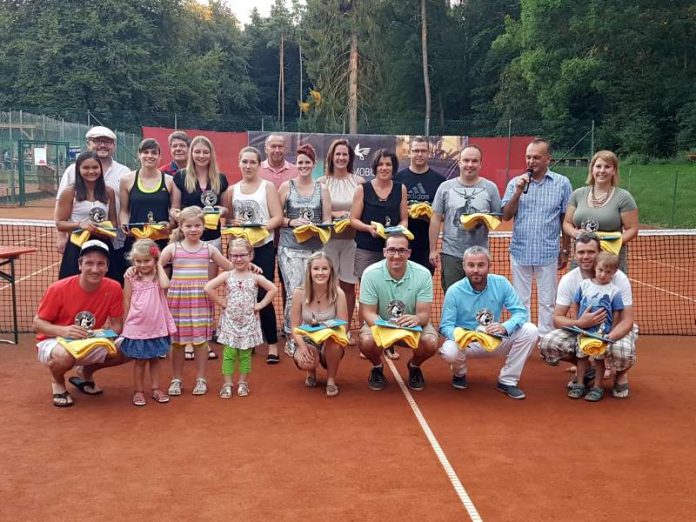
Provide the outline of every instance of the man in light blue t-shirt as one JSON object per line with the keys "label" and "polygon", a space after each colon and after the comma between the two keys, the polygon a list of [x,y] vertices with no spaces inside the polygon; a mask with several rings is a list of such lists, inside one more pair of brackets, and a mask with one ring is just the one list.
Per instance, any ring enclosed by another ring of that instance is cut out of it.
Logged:
{"label": "man in light blue t-shirt", "polygon": [[370,328],[380,318],[406,328],[418,326],[422,327],[419,343],[407,365],[409,372],[408,384],[411,389],[419,391],[426,387],[420,365],[437,352],[439,341],[437,332],[430,322],[430,315],[433,296],[432,277],[428,269],[408,260],[411,252],[408,239],[402,234],[392,234],[386,239],[384,251],[385,259],[370,266],[364,271],[360,287],[360,311],[365,323],[360,331],[359,344],[360,350],[373,365],[368,381],[369,388],[376,391],[383,389],[386,384],[381,357],[383,350],[376,345]]}

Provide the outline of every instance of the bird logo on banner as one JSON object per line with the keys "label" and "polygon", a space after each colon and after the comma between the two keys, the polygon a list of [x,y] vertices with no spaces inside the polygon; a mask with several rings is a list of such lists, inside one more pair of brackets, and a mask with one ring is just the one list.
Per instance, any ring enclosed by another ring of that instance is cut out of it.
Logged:
{"label": "bird logo on banner", "polygon": [[369,154],[371,150],[369,147],[361,148],[359,142],[354,149],[356,155],[361,161],[365,160],[365,156]]}

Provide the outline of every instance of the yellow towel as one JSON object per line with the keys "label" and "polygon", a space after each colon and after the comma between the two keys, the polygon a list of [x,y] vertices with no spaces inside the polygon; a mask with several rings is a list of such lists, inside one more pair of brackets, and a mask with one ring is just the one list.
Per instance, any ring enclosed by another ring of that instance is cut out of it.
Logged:
{"label": "yellow towel", "polygon": [[373,325],[371,329],[373,337],[378,347],[387,348],[398,342],[402,342],[412,349],[417,349],[420,339],[421,332],[404,329],[384,327]]}
{"label": "yellow towel", "polygon": [[215,210],[216,211],[204,212],[204,220],[205,228],[209,230],[217,230],[220,220],[220,215],[219,211]]}
{"label": "yellow towel", "polygon": [[475,330],[468,330],[457,326],[454,330],[454,340],[460,347],[460,349],[465,350],[471,342],[478,342],[486,351],[491,352],[493,351],[501,344],[502,340],[494,336]]}
{"label": "yellow towel", "polygon": [[246,239],[253,246],[254,246],[266,239],[270,234],[268,230],[263,227],[231,227],[223,230],[221,234],[232,235],[239,238]]}
{"label": "yellow towel", "polygon": [[386,240],[389,234],[398,231],[404,234],[409,240],[413,240],[414,238],[413,234],[405,227],[401,226],[390,227],[391,229],[388,234],[384,226],[380,223],[372,221],[371,226],[375,227],[378,236]]}
{"label": "yellow towel", "polygon": [[56,340],[78,361],[88,355],[96,349],[101,348],[105,348],[110,355],[116,354],[118,351],[112,340],[102,337],[94,337],[78,340],[68,340],[59,336]]}
{"label": "yellow towel", "polygon": [[[80,247],[90,238],[91,234],[90,231],[79,229],[71,233],[70,238],[71,243],[79,247]],[[100,223],[97,226],[100,235],[111,237],[116,237],[117,233],[111,222],[107,220]]]}
{"label": "yellow towel", "polygon": [[338,234],[342,233],[350,227],[350,220],[348,219],[343,219],[335,222],[333,228],[336,234]]}
{"label": "yellow towel", "polygon": [[154,223],[152,224],[146,224],[141,227],[131,227],[129,231],[131,235],[132,235],[138,239],[151,239],[155,241],[169,238],[169,232],[164,224]]}
{"label": "yellow towel", "polygon": [[308,332],[298,327],[294,329],[294,333],[307,337],[312,340],[315,344],[320,345],[330,339],[334,340],[339,345],[343,347],[348,346],[348,337],[345,326],[340,326],[333,328],[326,328],[312,332]]}
{"label": "yellow towel", "polygon": [[408,210],[409,216],[414,219],[423,218],[431,218],[433,214],[433,210],[429,203],[424,202],[409,204]]}
{"label": "yellow towel", "polygon": [[495,230],[500,226],[501,220],[494,216],[489,214],[479,213],[473,213],[475,214],[461,215],[460,218],[460,222],[466,230],[471,230],[480,223],[484,223],[489,230]]}
{"label": "yellow towel", "polygon": [[591,337],[583,335],[580,335],[578,341],[581,351],[586,354],[590,356],[597,356],[602,355],[606,352],[607,344],[601,340]]}
{"label": "yellow towel", "polygon": [[302,243],[307,241],[317,235],[323,244],[326,244],[329,240],[331,236],[331,232],[330,228],[325,228],[319,227],[314,224],[305,224],[307,225],[302,225],[293,229],[293,232],[298,242]]}
{"label": "yellow towel", "polygon": [[619,255],[622,244],[621,234],[618,232],[598,232],[596,233],[600,240],[600,245],[601,249],[610,253],[617,255]]}

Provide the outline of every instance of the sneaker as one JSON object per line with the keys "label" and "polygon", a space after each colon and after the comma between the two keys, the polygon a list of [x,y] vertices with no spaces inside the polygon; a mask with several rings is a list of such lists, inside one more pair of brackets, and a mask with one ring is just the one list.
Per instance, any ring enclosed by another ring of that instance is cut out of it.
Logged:
{"label": "sneaker", "polygon": [[368,385],[371,390],[376,391],[383,390],[386,384],[386,380],[383,373],[383,366],[378,367],[373,367],[370,373],[368,380]]}
{"label": "sneaker", "polygon": [[466,374],[460,376],[454,375],[453,374],[452,379],[451,383],[453,388],[460,390],[464,390],[468,388],[467,377],[466,379]]}
{"label": "sneaker", "polygon": [[415,391],[419,391],[423,390],[425,386],[425,382],[423,374],[421,369],[417,366],[412,365],[410,361],[407,365],[409,374],[408,383],[409,388]]}
{"label": "sneaker", "polygon": [[506,394],[510,398],[518,400],[525,399],[526,395],[522,390],[515,385],[508,385],[498,382],[496,388],[499,391]]}

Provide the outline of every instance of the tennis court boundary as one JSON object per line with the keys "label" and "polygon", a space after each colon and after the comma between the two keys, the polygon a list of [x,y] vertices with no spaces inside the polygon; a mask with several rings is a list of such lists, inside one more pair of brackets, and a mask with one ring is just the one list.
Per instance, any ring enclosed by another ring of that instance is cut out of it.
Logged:
{"label": "tennis court boundary", "polygon": [[392,361],[384,358],[391,371],[428,441],[438,460],[443,468],[455,491],[467,512],[472,522],[482,522],[482,519],[469,495],[465,489],[443,450],[432,431],[427,421],[404,382]]}

